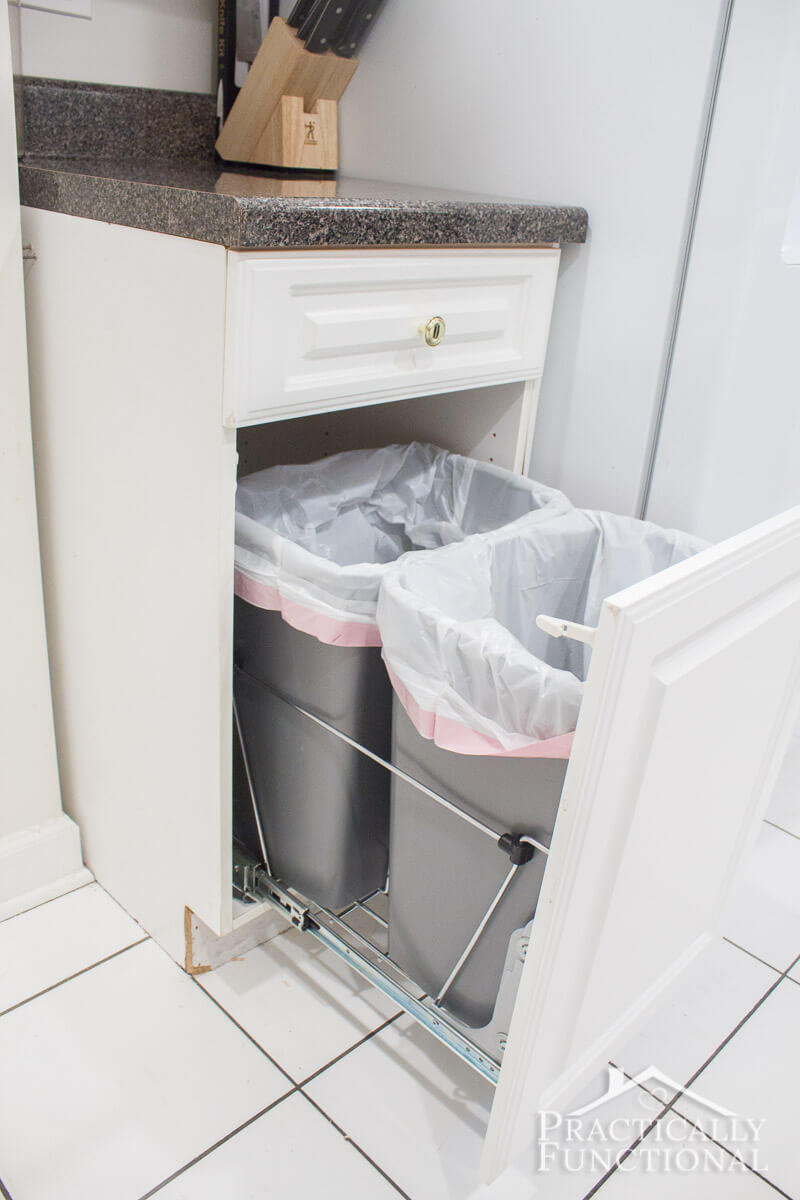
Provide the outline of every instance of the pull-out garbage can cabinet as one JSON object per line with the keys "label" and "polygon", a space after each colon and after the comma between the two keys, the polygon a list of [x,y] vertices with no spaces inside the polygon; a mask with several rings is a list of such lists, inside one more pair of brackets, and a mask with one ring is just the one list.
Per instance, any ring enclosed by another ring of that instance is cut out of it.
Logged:
{"label": "pull-out garbage can cabinet", "polygon": [[385,760],[390,756],[392,694],[380,656],[376,611],[380,582],[388,567],[407,550],[431,550],[524,517],[536,523],[569,509],[563,494],[506,471],[425,445],[416,444],[340,454],[313,464],[269,468],[240,480],[236,500],[234,700],[255,806],[250,803],[246,769],[237,773],[233,833],[260,859],[265,849],[271,873],[315,902],[337,910],[384,886],[388,869],[389,773],[306,715],[310,713]]}
{"label": "pull-out garbage can cabinet", "polygon": [[[590,647],[575,640],[551,638],[536,626],[540,613],[588,626],[596,624],[603,599],[701,550],[700,540],[633,519],[574,509],[536,526],[524,518],[499,531],[421,556],[404,556],[384,578],[378,610],[383,652],[396,691],[393,748],[394,764],[473,820],[466,820],[401,778],[393,778],[389,902],[389,953],[392,959],[458,1020],[476,1029],[490,1025],[511,937],[533,919],[589,662]],[[519,863],[518,838],[532,838]],[[514,836],[499,846],[492,834]]]}

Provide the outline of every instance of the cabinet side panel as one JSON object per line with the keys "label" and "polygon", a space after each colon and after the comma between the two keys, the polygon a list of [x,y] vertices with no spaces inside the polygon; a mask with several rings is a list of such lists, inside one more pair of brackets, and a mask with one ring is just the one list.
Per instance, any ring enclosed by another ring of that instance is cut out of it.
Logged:
{"label": "cabinet side panel", "polygon": [[[37,537],[25,349],[25,338],[13,96],[6,14],[0,12],[0,365],[0,418],[2,425],[0,453],[0,664],[0,840],[59,817],[61,812],[49,685]],[[0,880],[0,901],[11,899],[10,883]],[[79,858],[69,869],[76,870],[80,865]]]}
{"label": "cabinet side panel", "polygon": [[27,282],[33,428],[55,714],[65,806],[82,828],[87,861],[103,885],[175,956],[182,960],[184,905],[188,905],[212,928],[223,933],[230,922],[230,720],[231,598],[235,445],[221,421],[226,257],[224,248],[47,212],[24,210],[25,236],[38,256]]}

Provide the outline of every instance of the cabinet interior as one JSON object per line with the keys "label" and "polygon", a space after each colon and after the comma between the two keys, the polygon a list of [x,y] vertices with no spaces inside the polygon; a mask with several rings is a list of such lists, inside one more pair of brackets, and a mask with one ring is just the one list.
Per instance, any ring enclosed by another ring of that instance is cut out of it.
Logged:
{"label": "cabinet interior", "polygon": [[307,462],[346,450],[372,448],[397,442],[423,441],[510,469],[522,470],[528,451],[529,399],[525,383],[510,383],[385,403],[342,409],[332,412],[243,427],[237,430],[238,475],[245,475],[272,465]]}
{"label": "cabinet interior", "polygon": [[[331,911],[300,897],[264,872],[249,783],[241,741],[234,721],[232,762],[234,823],[240,832],[248,827],[247,847],[234,840],[234,926],[248,922],[259,908],[279,907],[292,922],[309,930],[409,1012],[493,1083],[497,1080],[533,916],[510,940],[497,1001],[489,1024],[474,1026],[457,1019],[417,982],[387,959],[388,888],[363,897],[345,910]],[[517,471],[526,467],[534,413],[531,384],[512,383],[348,409],[240,428],[237,432],[237,472],[240,477],[273,465],[307,462],[346,450],[378,447],[395,442],[424,441]],[[487,795],[497,786],[514,786],[523,794],[537,788],[537,770],[544,781],[546,815],[524,829],[548,846],[566,764],[484,759],[490,764]],[[449,784],[437,775],[436,761],[424,766],[425,787],[434,788],[445,804],[459,806],[459,783]],[[498,853],[500,887],[508,887],[514,872],[509,859]],[[407,780],[392,779],[398,795],[413,792],[414,766],[407,764]],[[546,855],[537,852],[538,862],[526,872],[530,884],[535,876],[540,887]],[[488,929],[492,917],[491,902],[498,894],[498,879],[492,879],[486,916]],[[454,773],[462,780],[470,775],[469,762]]]}

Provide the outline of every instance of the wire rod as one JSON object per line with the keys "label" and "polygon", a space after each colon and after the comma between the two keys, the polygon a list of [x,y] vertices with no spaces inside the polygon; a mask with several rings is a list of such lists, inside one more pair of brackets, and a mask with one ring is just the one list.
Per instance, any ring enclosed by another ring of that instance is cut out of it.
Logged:
{"label": "wire rod", "polygon": [[265,867],[270,877],[273,873],[270,865],[266,842],[258,809],[252,775],[237,703],[234,695],[232,700],[234,718],[242,756],[260,847]]}
{"label": "wire rod", "polygon": [[360,901],[356,901],[355,904],[358,908],[369,916],[385,929],[388,929],[388,922],[383,917],[376,913],[364,903]]}
{"label": "wire rod", "polygon": [[[351,738],[321,718],[293,702],[288,700],[273,688],[253,676],[248,676],[262,687],[304,716],[363,755],[385,768],[391,773],[419,791],[497,843],[502,834],[464,811],[456,805]],[[546,848],[539,847],[546,852]]]}
{"label": "wire rod", "polygon": [[468,959],[481,935],[510,885],[519,868],[518,864],[512,864],[501,886],[447,979],[434,1000],[439,1006]]}

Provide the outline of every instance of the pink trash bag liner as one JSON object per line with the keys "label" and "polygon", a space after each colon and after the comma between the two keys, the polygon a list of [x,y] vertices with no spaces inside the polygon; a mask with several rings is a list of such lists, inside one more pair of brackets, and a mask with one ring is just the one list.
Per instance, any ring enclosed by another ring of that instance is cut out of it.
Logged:
{"label": "pink trash bag liner", "polygon": [[250,604],[279,611],[289,624],[325,643],[352,646],[380,646],[376,612],[381,581],[396,559],[410,551],[425,551],[456,543],[471,535],[480,536],[523,516],[533,521],[546,520],[570,507],[561,492],[511,472],[421,443],[342,453],[315,463],[268,468],[240,480],[236,500],[235,593]]}
{"label": "pink trash bag liner", "polygon": [[567,638],[553,639],[536,626],[540,614],[595,626],[605,598],[693,555],[706,546],[699,539],[646,522],[605,513],[571,509],[545,522],[534,522],[524,517],[503,529],[425,554],[403,556],[384,577],[378,608],[378,625],[386,664],[397,696],[419,733],[442,748],[463,754],[506,755],[569,758],[590,660],[589,646]]}

